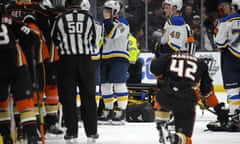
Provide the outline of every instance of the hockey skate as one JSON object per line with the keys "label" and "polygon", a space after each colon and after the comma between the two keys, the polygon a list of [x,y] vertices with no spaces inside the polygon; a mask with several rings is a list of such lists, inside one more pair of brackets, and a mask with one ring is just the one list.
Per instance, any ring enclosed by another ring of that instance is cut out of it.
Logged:
{"label": "hockey skate", "polygon": [[102,114],[98,119],[98,124],[103,125],[111,125],[112,124],[113,114],[113,110],[106,110],[108,109],[104,110]]}
{"label": "hockey skate", "polygon": [[79,142],[77,138],[73,138],[75,139],[71,139],[65,140],[65,144],[79,144]]}
{"label": "hockey skate", "polygon": [[36,136],[30,136],[32,137],[28,137],[27,142],[28,140],[27,144],[38,144],[38,137]]}
{"label": "hockey skate", "polygon": [[119,110],[121,109],[118,110],[115,112],[112,120],[112,124],[115,125],[124,125],[125,123],[126,111],[124,110]]}
{"label": "hockey skate", "polygon": [[172,120],[169,120],[165,122],[159,122],[155,123],[157,124],[157,129],[159,132],[159,143],[162,144],[179,144],[177,143],[181,140],[176,133],[175,128],[174,119],[170,119]]}
{"label": "hockey skate", "polygon": [[63,134],[63,130],[62,130],[58,127],[55,125],[51,125],[50,127],[46,128],[46,129],[48,133],[57,134],[55,135]]}
{"label": "hockey skate", "polygon": [[61,138],[63,138],[63,130],[59,128],[59,127],[55,125],[51,125],[51,126],[46,128],[46,132],[45,137],[47,140],[55,140]]}
{"label": "hockey skate", "polygon": [[67,134],[64,136],[65,144],[78,144],[79,143],[78,140],[78,136],[76,135]]}
{"label": "hockey skate", "polygon": [[87,144],[93,144],[97,142],[95,141],[99,138],[99,134],[97,134],[93,135],[87,136]]}
{"label": "hockey skate", "polygon": [[224,124],[222,124],[218,121],[211,122],[208,124],[207,125],[208,130],[213,131],[221,131],[236,132],[240,132],[240,114],[238,113],[236,114],[235,114],[231,116],[230,117],[230,121],[229,119],[228,123]]}

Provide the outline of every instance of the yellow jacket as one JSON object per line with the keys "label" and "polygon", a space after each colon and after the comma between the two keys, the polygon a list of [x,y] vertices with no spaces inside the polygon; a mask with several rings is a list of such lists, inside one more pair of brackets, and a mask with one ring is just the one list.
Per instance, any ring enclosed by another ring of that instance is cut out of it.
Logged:
{"label": "yellow jacket", "polygon": [[135,37],[130,33],[128,36],[128,46],[129,60],[130,64],[135,64],[138,58],[140,51],[137,45],[137,41]]}

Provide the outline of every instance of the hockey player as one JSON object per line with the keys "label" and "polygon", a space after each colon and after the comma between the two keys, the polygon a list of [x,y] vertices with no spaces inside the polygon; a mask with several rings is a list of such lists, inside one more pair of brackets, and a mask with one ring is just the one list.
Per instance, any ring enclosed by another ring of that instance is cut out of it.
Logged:
{"label": "hockey player", "polygon": [[[95,70],[96,86],[96,100],[97,108],[99,107],[100,99],[101,99],[100,92],[100,70],[101,66],[100,59],[100,49],[102,48],[103,42],[103,29],[102,22],[99,20],[95,19],[96,35],[96,43],[94,47],[95,48],[91,58],[93,61],[95,66]],[[81,10],[89,12],[90,10],[90,4],[88,0],[83,0],[80,6],[81,8]],[[79,88],[77,88],[77,106],[78,112],[80,112],[81,100]],[[80,118],[80,114],[78,114],[79,116],[79,120]]]}
{"label": "hockey player", "polygon": [[156,77],[156,78],[160,83],[159,87],[160,89],[157,93],[157,100],[160,105],[161,109],[157,115],[159,127],[164,126],[165,122],[170,119],[170,115],[169,111],[171,111],[174,117],[176,135],[173,135],[174,139],[172,139],[174,144],[191,144],[192,142],[191,138],[192,134],[195,117],[195,106],[198,100],[204,100],[207,106],[213,107],[217,114],[218,118],[221,123],[226,123],[228,119],[227,111],[222,109],[224,103],[219,103],[217,99],[213,90],[212,81],[209,75],[208,71],[208,67],[203,61],[196,58],[187,54],[177,54],[169,55],[167,54],[157,58],[153,58],[150,66],[150,70]]}
{"label": "hockey player", "polygon": [[[40,60],[37,65],[40,93],[41,101],[45,93],[46,97],[45,106],[47,114],[45,118],[45,124],[46,130],[50,133],[57,134],[61,134],[63,133],[60,129],[56,127],[58,107],[58,93],[56,81],[56,66],[54,62],[58,59],[58,55],[57,55],[55,47],[52,47],[51,42],[50,34],[49,15],[48,10],[42,4],[42,0],[33,0],[32,2],[29,0],[19,0],[14,4],[8,5],[7,8],[8,13],[20,20],[24,20],[24,18],[33,16],[35,23],[34,25],[37,26],[38,32],[41,33],[41,44],[42,48],[39,49],[39,57],[36,59]],[[28,61],[31,61],[30,55],[32,54],[24,50],[27,56]],[[24,46],[24,43],[21,44]],[[37,104],[37,101],[34,103]],[[36,92],[35,95],[36,97]]]}
{"label": "hockey player", "polygon": [[94,61],[95,65],[96,81],[96,100],[97,108],[99,107],[100,99],[101,99],[100,92],[100,73],[101,69],[100,52],[101,51],[103,44],[103,26],[101,21],[99,20],[95,20],[96,32],[96,43],[95,54],[92,55],[92,60]]}
{"label": "hockey player", "polygon": [[[128,101],[128,90],[126,84],[127,76],[127,72],[129,64],[129,57],[128,53],[127,48],[129,29],[128,21],[124,18],[120,18],[119,15],[120,9],[120,5],[119,1],[109,0],[104,3],[103,7],[104,27],[104,35],[105,33],[104,40],[105,40],[103,45],[101,67],[101,88],[102,96],[105,106],[105,110],[103,111],[103,115],[98,119],[105,122],[113,121],[118,124],[123,122]],[[114,96],[118,97],[117,98],[117,103],[118,107],[114,115]]]}
{"label": "hockey player", "polygon": [[[239,63],[240,65],[240,51],[239,38],[240,30],[239,32],[240,26],[240,15],[239,11],[240,9],[239,5],[239,1],[225,0],[220,1],[222,2],[223,10],[226,15],[221,21],[220,26],[219,24],[218,32],[215,39],[217,48],[221,49],[222,59],[222,73],[224,85],[224,87],[226,90],[228,96],[227,98],[227,102],[229,105],[229,115],[235,115],[227,125],[220,125],[216,123],[211,123],[207,125],[210,130],[220,130],[235,131],[239,131],[240,129],[240,118],[239,120],[240,114],[239,115],[240,107],[240,78],[239,74],[240,70]],[[239,12],[233,14],[229,14],[233,8]]]}
{"label": "hockey player", "polygon": [[[30,29],[25,26],[18,24],[10,18],[5,17],[2,23],[3,6],[3,2],[1,0],[0,19],[0,38],[0,64],[1,68],[0,73],[0,95],[1,93],[0,100],[0,135],[3,136],[3,144],[13,144],[13,140],[10,135],[10,112],[8,109],[9,99],[8,101],[9,92],[13,93],[15,103],[18,110],[20,114],[20,119],[24,130],[26,134],[27,144],[37,144],[37,130],[36,117],[34,109],[34,104],[32,92],[32,87],[30,73],[27,64],[25,56],[18,42],[19,38],[26,37],[30,41],[29,44],[34,45],[37,36],[33,35]],[[10,86],[10,91],[8,90]]]}
{"label": "hockey player", "polygon": [[[100,50],[103,44],[103,31],[102,22],[99,20],[95,20],[96,36],[96,43],[94,47],[94,52],[91,57],[94,62],[95,66],[96,80],[96,101],[97,107],[99,106],[99,102],[101,97],[100,96]],[[81,10],[88,12],[90,11],[90,2],[87,0],[82,0],[80,7],[81,7]],[[80,94],[79,90],[78,93]]]}
{"label": "hockey player", "polygon": [[182,4],[182,0],[166,0],[163,2],[165,17],[169,18],[165,24],[163,29],[163,33],[161,39],[161,43],[162,45],[160,49],[160,53],[166,53],[181,52],[185,52],[194,53],[194,39],[192,35],[192,32],[188,24],[185,23],[184,19],[181,15]]}

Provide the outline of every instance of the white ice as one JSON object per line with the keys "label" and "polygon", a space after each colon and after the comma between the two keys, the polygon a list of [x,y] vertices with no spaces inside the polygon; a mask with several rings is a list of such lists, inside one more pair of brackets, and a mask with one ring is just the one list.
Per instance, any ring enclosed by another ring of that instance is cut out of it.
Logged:
{"label": "white ice", "polygon": [[[158,144],[158,132],[155,127],[155,123],[126,123],[126,125],[120,126],[98,126],[98,131],[101,137],[97,140],[96,144]],[[195,126],[193,135],[192,140],[193,140],[193,144],[240,144],[240,133],[235,132],[217,132],[205,131],[206,129],[206,125],[209,121],[213,121],[216,120],[216,116],[215,116],[211,113],[207,111],[202,112],[202,110],[200,110],[197,106],[197,114]],[[79,128],[79,144],[86,144],[87,139],[84,133],[84,129],[83,128]],[[46,144],[64,144],[64,142],[63,138],[59,138],[58,140],[46,140]],[[217,93],[218,98],[222,101],[226,102],[226,94],[224,93]]]}

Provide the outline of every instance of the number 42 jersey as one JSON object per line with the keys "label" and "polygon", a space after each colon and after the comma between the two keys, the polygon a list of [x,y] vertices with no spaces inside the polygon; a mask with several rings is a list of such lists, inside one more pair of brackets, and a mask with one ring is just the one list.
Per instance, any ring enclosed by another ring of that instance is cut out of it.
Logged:
{"label": "number 42 jersey", "polygon": [[208,68],[207,64],[202,60],[190,55],[186,54],[174,54],[170,55],[168,54],[163,56],[152,61],[151,66],[151,71],[154,75],[159,76],[163,73],[163,80],[171,78],[170,86],[174,86],[178,87],[179,91],[190,88],[190,89],[194,88],[198,89],[199,87],[202,95],[206,94],[212,91],[212,80],[209,75]]}

